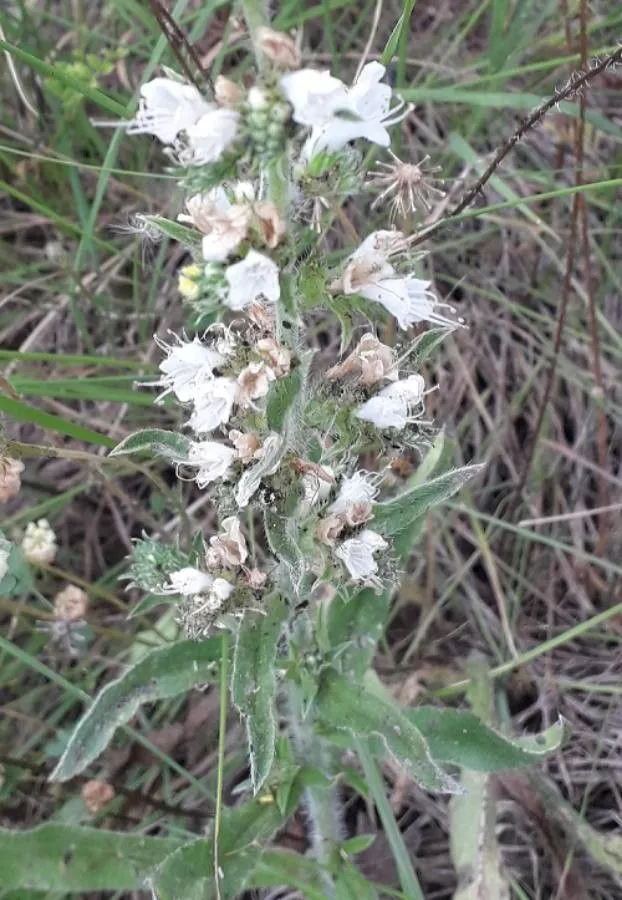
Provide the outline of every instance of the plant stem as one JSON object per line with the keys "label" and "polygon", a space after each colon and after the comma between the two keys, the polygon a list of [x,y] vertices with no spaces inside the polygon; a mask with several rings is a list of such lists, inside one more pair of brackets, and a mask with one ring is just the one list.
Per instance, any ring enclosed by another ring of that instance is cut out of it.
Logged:
{"label": "plant stem", "polygon": [[220,703],[217,780],[216,803],[213,836],[214,883],[216,888],[216,898],[220,900],[219,836],[221,821],[224,774],[224,763],[229,681],[229,635],[224,631],[222,638],[222,647],[220,681]]}
{"label": "plant stem", "polygon": [[[337,786],[332,783],[327,785],[315,784],[305,788],[304,801],[309,821],[312,853],[317,862],[324,866],[328,866],[334,857],[334,851],[343,838],[343,832],[340,800]],[[299,689],[293,683],[289,688],[288,720],[298,764],[315,767],[330,779],[333,771],[331,751],[325,742],[315,733],[310,717],[304,717]],[[327,870],[325,874],[325,886],[329,897],[334,896],[335,888],[332,878]]]}
{"label": "plant stem", "polygon": [[265,67],[265,59],[259,49],[257,42],[257,33],[259,28],[267,25],[268,21],[267,9],[264,0],[242,0],[241,4],[244,17],[253,45],[257,67],[261,73]]}

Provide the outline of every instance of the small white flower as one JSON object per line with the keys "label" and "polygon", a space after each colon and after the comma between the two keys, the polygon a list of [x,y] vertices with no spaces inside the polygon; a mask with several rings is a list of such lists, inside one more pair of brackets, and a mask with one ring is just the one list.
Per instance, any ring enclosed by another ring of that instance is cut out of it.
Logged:
{"label": "small white flower", "polygon": [[207,262],[224,262],[229,256],[235,252],[246,237],[251,218],[251,210],[248,206],[234,205],[229,211],[213,222],[212,228],[209,234],[205,235],[202,241],[202,257]]}
{"label": "small white flower", "polygon": [[193,196],[185,200],[186,213],[180,213],[177,217],[179,222],[191,224],[206,235],[212,230],[214,220],[227,213],[232,206],[224,189],[220,185],[210,190]]}
{"label": "small white flower", "polygon": [[279,271],[277,265],[268,257],[251,249],[243,260],[232,265],[226,269],[225,276],[229,289],[225,304],[229,308],[235,311],[240,311],[264,297],[270,304],[276,304],[280,296]]}
{"label": "small white flower", "polygon": [[364,529],[355,537],[348,539],[338,546],[334,555],[343,562],[353,580],[362,582],[369,585],[376,586],[380,583],[376,577],[378,566],[373,556],[374,552],[388,548],[388,543],[377,533],[368,529]]}
{"label": "small white flower", "polygon": [[236,450],[220,443],[212,441],[201,441],[192,443],[189,449],[187,458],[183,464],[197,468],[197,472],[194,478],[199,488],[203,489],[209,484],[226,476],[231,465],[236,456]]}
{"label": "small white flower", "polygon": [[350,507],[360,504],[371,503],[378,494],[377,477],[371,473],[356,471],[354,475],[342,481],[336,500],[328,508],[328,512],[337,515],[346,513]]}
{"label": "small white flower", "polygon": [[362,138],[387,148],[390,143],[390,136],[387,128],[401,121],[409,111],[403,101],[398,101],[397,105],[391,108],[393,92],[389,85],[381,83],[386,71],[385,67],[377,62],[369,62],[362,70],[352,87],[346,90],[346,108],[334,107],[334,115],[326,118],[323,124],[316,122],[306,146],[303,150],[303,156],[308,159],[320,151],[337,151],[353,140]]}
{"label": "small white flower", "polygon": [[180,133],[187,130],[212,108],[212,104],[205,101],[196,87],[167,78],[158,77],[140,87],[140,103],[138,112],[133,120],[124,124],[129,134],[149,133],[155,136],[165,144],[172,144]]}
{"label": "small white flower", "polygon": [[211,376],[214,368],[222,365],[225,361],[224,355],[203,344],[196,336],[192,341],[186,341],[173,335],[177,343],[170,345],[157,336],[153,338],[158,347],[167,353],[167,357],[158,365],[163,377],[157,381],[149,384],[164,387],[164,391],[156,398],[156,402],[160,401],[172,391],[181,403],[189,402],[194,398],[197,387],[197,382],[203,377]]}
{"label": "small white flower", "polygon": [[209,375],[204,378],[197,379],[193,396],[194,408],[187,425],[198,435],[209,433],[220,426],[228,422],[231,416],[238,388],[235,378],[215,377]]}
{"label": "small white flower", "polygon": [[400,327],[405,329],[419,322],[426,321],[454,328],[457,323],[437,311],[442,308],[452,308],[439,302],[434,292],[430,290],[431,282],[420,279],[410,275],[400,276],[389,261],[389,257],[406,249],[407,242],[402,232],[378,231],[369,236],[349,258],[342,278],[332,286],[348,294],[357,294],[369,300],[380,303],[397,321]]}
{"label": "small white flower", "polygon": [[199,570],[193,567],[185,567],[177,571],[169,574],[169,584],[164,587],[160,592],[164,594],[179,594],[187,597],[210,591],[214,584],[214,578],[210,575]]}
{"label": "small white flower", "polygon": [[407,378],[389,385],[359,407],[356,414],[359,419],[367,421],[382,429],[392,427],[401,430],[410,422],[415,421],[420,415],[425,388],[425,382],[421,375],[415,374]]}
{"label": "small white flower", "polygon": [[218,608],[227,600],[234,590],[234,586],[228,581],[222,578],[215,578],[210,594],[211,598],[215,601],[218,601]]}
{"label": "small white flower", "polygon": [[281,76],[280,85],[286,97],[293,107],[292,118],[299,124],[312,127],[321,126],[331,121],[337,112],[349,110],[348,94],[345,84],[325,70],[303,69]]}
{"label": "small white flower", "polygon": [[249,181],[238,181],[232,186],[233,194],[237,203],[241,204],[243,203],[250,204],[254,202],[256,198],[256,193],[253,183]]}
{"label": "small white flower", "polygon": [[197,121],[186,128],[187,146],[176,148],[179,161],[182,165],[202,165],[217,162],[236,140],[238,132],[240,114],[232,109],[222,108],[212,105]]}
{"label": "small white flower", "polygon": [[28,523],[21,544],[21,548],[25,557],[29,562],[38,563],[51,563],[54,559],[57,551],[56,536],[47,519],[39,519],[36,523],[32,522]]}
{"label": "small white flower", "polygon": [[210,548],[208,552],[208,562],[210,566],[215,568],[219,566],[235,567],[243,565],[247,558],[248,552],[246,541],[239,520],[235,515],[224,519],[221,523],[221,529],[220,533],[210,538]]}

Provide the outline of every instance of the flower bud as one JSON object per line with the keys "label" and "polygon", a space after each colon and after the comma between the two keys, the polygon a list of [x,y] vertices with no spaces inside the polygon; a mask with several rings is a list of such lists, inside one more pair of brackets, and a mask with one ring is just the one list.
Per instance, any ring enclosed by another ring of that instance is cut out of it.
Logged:
{"label": "flower bud", "polygon": [[197,300],[200,291],[198,283],[198,278],[200,275],[200,268],[195,264],[190,264],[182,268],[179,273],[178,280],[178,289],[183,299],[188,301]]}
{"label": "flower bud", "polygon": [[262,53],[272,62],[277,66],[283,69],[297,69],[300,65],[300,55],[294,41],[287,34],[276,31],[268,27],[260,27],[257,32],[257,44]]}
{"label": "flower bud", "polygon": [[24,469],[24,463],[20,460],[9,457],[0,457],[0,502],[5,502],[19,493],[21,486],[21,473]]}
{"label": "flower bud", "polygon": [[88,595],[80,588],[73,585],[69,585],[58,593],[54,599],[54,607],[56,618],[60,620],[69,621],[78,621],[84,618],[88,605]]}
{"label": "flower bud", "polygon": [[240,88],[236,83],[220,74],[215,80],[214,89],[214,98],[219,106],[228,107],[233,107],[239,104],[242,99],[242,92]]}
{"label": "flower bud", "polygon": [[83,785],[81,793],[84,804],[89,813],[94,814],[98,813],[114,798],[115,794],[114,787],[103,780],[94,779],[87,782]]}

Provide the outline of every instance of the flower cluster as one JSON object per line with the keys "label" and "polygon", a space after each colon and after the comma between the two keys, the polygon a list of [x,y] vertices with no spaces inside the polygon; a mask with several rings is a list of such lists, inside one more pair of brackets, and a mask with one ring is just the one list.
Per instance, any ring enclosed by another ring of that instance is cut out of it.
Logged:
{"label": "flower cluster", "polygon": [[[220,75],[212,98],[173,75],[155,78],[141,88],[140,107],[127,132],[152,134],[161,141],[178,170],[187,200],[173,227],[187,237],[192,259],[180,269],[178,285],[182,298],[193,308],[199,335],[155,339],[161,351],[158,404],[173,399],[184,409],[184,433],[162,439],[152,447],[175,465],[178,475],[218,494],[219,530],[190,555],[173,551],[156,571],[153,552],[144,552],[132,573],[152,566],[152,574],[136,581],[161,595],[180,598],[185,622],[212,624],[258,600],[268,583],[297,567],[294,534],[304,547],[302,570],[318,585],[331,578],[381,588],[391,555],[390,535],[373,522],[380,493],[390,486],[390,461],[382,448],[423,421],[425,386],[420,373],[404,371],[395,351],[368,329],[341,359],[313,374],[304,327],[305,310],[344,309],[353,329],[357,310],[366,302],[372,321],[387,312],[404,331],[422,322],[453,329],[460,323],[437,297],[431,282],[414,274],[406,231],[376,230],[362,241],[329,276],[322,240],[334,217],[333,201],[355,184],[373,183],[374,177],[402,215],[420,205],[427,209],[436,189],[426,189],[420,167],[396,159],[367,174],[353,145],[359,142],[389,148],[391,127],[405,119],[410,109],[385,81],[385,66],[369,61],[349,85],[327,72],[301,67],[299,50],[288,36],[263,27],[252,37],[256,49],[266,60],[254,84],[245,88]],[[264,544],[278,559],[260,569],[248,565],[249,551],[239,515],[251,502],[272,515]],[[359,436],[380,435],[374,473],[358,470]],[[310,238],[299,217],[311,202],[319,235]],[[331,388],[338,401],[323,408],[322,399]],[[283,570],[279,549],[287,544],[290,558]],[[194,624],[188,630],[198,635],[202,628]]]}

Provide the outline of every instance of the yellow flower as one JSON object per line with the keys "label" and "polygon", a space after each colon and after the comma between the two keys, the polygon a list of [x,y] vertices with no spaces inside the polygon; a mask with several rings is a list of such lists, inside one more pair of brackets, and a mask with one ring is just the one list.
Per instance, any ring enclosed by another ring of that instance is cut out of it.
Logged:
{"label": "yellow flower", "polygon": [[178,289],[184,300],[191,301],[196,300],[199,295],[199,287],[197,280],[200,275],[201,271],[200,267],[195,264],[191,264],[182,268],[179,273],[178,282]]}

